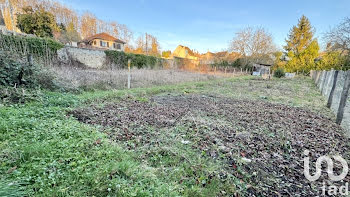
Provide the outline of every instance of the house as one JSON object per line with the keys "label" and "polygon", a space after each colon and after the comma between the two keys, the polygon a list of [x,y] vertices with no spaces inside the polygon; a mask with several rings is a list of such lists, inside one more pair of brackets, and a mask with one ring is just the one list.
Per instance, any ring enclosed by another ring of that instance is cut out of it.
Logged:
{"label": "house", "polygon": [[207,53],[203,54],[202,54],[200,59],[202,64],[214,64],[215,62],[226,61],[230,63],[234,62],[236,59],[240,57],[240,54],[235,52],[221,51],[222,52],[213,53],[208,51]]}
{"label": "house", "polygon": [[125,42],[114,37],[106,33],[100,33],[86,38],[77,44],[79,45],[77,46],[84,48],[89,48],[106,49],[113,50],[124,51],[124,45],[126,44]]}
{"label": "house", "polygon": [[199,59],[195,53],[189,48],[185,46],[179,45],[172,54],[172,58],[175,57],[188,59],[193,60],[197,60]]}

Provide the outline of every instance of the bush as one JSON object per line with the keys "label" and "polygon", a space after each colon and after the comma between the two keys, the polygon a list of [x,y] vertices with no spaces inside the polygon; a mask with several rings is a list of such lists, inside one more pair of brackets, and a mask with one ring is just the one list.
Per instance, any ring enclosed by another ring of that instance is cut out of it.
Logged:
{"label": "bush", "polygon": [[274,77],[279,78],[286,76],[285,75],[285,73],[283,69],[281,68],[277,68],[274,73]]}
{"label": "bush", "polygon": [[21,60],[20,57],[9,57],[12,55],[5,53],[0,53],[0,86],[8,86],[12,87],[16,86],[16,87],[20,86],[29,88],[42,87],[48,89],[56,89],[57,87],[54,81],[54,74],[49,72],[48,70],[37,64],[30,65],[25,61]]}
{"label": "bush", "polygon": [[106,50],[105,53],[109,61],[113,63],[119,68],[123,68],[123,69],[127,68],[127,64],[128,60],[131,60],[131,67],[136,67],[140,69],[143,68],[153,68],[157,66],[159,67],[163,67],[163,61],[161,58],[153,57],[155,56],[150,56],[139,54],[125,53],[125,52],[110,50]]}
{"label": "bush", "polygon": [[47,38],[30,37],[22,36],[10,35],[6,35],[0,34],[0,50],[5,51],[9,51],[13,53],[22,54],[20,55],[25,55],[29,53],[33,55],[34,57],[39,58],[46,58],[47,55],[55,55],[58,49],[61,49],[64,45],[51,39]]}
{"label": "bush", "polygon": [[31,77],[35,71],[35,67],[27,65],[26,64],[8,57],[7,56],[6,54],[2,53],[0,56],[0,85],[5,86],[13,86],[26,85],[30,86],[30,85],[34,84],[34,79]]}

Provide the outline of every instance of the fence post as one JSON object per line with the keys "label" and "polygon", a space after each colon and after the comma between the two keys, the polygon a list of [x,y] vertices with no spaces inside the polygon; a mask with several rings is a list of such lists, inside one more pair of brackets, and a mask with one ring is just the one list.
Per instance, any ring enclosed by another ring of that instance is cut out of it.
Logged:
{"label": "fence post", "polygon": [[32,54],[28,53],[27,56],[28,65],[31,67],[32,65],[33,67],[33,61]]}
{"label": "fence post", "polygon": [[128,89],[130,89],[131,85],[131,61],[129,58],[128,63]]}
{"label": "fence post", "polygon": [[[24,67],[22,66],[19,73],[17,77],[18,81],[18,85],[22,85],[23,83]],[[32,67],[33,65],[33,59],[31,54],[29,52],[27,55],[28,67]],[[29,69],[30,71],[31,72],[31,69]],[[29,73],[31,74],[33,73]]]}
{"label": "fence post", "polygon": [[333,100],[333,97],[337,82],[337,78],[339,71],[337,70],[336,69],[333,77],[333,82],[329,97],[328,96],[327,107],[330,108]]}
{"label": "fence post", "polygon": [[342,121],[344,113],[344,109],[346,104],[347,99],[350,86],[350,71],[346,71],[345,76],[344,84],[339,105],[336,119],[336,123],[340,125]]}

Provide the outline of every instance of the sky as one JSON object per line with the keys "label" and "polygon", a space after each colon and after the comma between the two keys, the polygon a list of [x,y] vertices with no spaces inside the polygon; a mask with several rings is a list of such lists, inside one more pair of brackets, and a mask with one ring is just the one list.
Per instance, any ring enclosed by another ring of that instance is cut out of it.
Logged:
{"label": "sky", "polygon": [[63,3],[79,12],[90,11],[99,18],[106,21],[116,21],[119,23],[127,25],[134,33],[135,40],[140,35],[147,33],[151,34],[157,37],[162,50],[169,50],[174,51],[178,44],[184,45],[203,53],[208,51],[216,52],[228,49],[229,42],[234,36],[237,31],[248,26],[263,27],[271,33],[278,48],[282,49],[286,38],[292,26],[297,24],[299,18],[303,15],[309,18],[312,25],[316,30],[316,37],[322,45],[322,35],[335,25],[339,24],[344,17],[350,17],[350,0],[294,0],[290,1],[276,0],[246,0],[244,1],[230,0],[133,0],[59,0]]}

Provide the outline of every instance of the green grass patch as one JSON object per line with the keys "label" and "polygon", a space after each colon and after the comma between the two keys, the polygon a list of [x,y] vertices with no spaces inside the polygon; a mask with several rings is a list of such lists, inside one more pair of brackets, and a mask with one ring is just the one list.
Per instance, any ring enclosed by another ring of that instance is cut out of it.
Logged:
{"label": "green grass patch", "polygon": [[[149,102],[149,97],[154,95],[203,94],[219,95],[234,98],[254,100],[267,100],[271,102],[283,103],[295,106],[305,107],[318,111],[325,110],[323,98],[312,84],[311,80],[307,78],[289,79],[275,79],[268,81],[252,77],[240,77],[229,79],[222,79],[211,81],[186,83],[175,85],[158,86],[150,88],[140,88],[123,90],[84,92],[79,94],[51,92],[43,91],[39,100],[22,104],[3,104],[0,109],[0,197],[4,194],[16,196],[26,195],[31,196],[176,196],[207,196],[232,195],[238,192],[244,192],[246,185],[237,178],[230,175],[222,182],[222,162],[213,160],[205,154],[193,149],[190,144],[180,142],[190,137],[185,135],[190,128],[186,125],[169,130],[163,132],[152,147],[132,148],[133,140],[126,144],[112,142],[104,132],[97,126],[88,125],[78,122],[75,118],[68,116],[66,112],[75,108],[93,104],[103,105],[103,101],[118,102],[122,97],[142,102]],[[142,128],[146,132],[159,132],[152,128]],[[179,138],[179,134],[184,136]]]}

